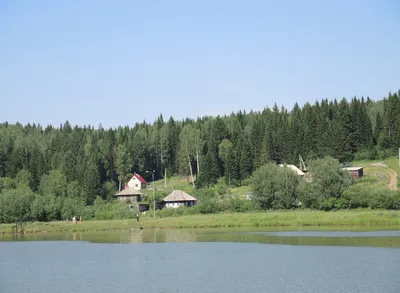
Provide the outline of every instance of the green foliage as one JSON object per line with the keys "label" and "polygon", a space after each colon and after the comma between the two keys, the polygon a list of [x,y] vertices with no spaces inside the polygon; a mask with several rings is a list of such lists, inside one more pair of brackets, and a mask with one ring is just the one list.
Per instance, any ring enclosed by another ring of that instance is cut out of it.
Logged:
{"label": "green foliage", "polygon": [[67,194],[67,181],[65,176],[61,171],[57,170],[52,170],[47,174],[43,175],[40,182],[39,193],[43,195],[53,195],[57,197],[59,197]]}
{"label": "green foliage", "polygon": [[375,148],[371,148],[366,150],[361,150],[356,153],[355,152],[354,159],[355,161],[372,160],[382,160],[389,157],[393,155],[393,151],[387,150],[383,150]]}
{"label": "green foliage", "polygon": [[[8,216],[3,211],[0,222],[21,216],[10,207],[11,202],[21,206],[17,198],[14,203],[7,195],[14,188],[20,195],[21,185],[29,186],[31,191],[36,193],[32,202],[32,218],[37,220],[60,219],[70,213],[85,213],[90,217],[94,217],[92,206],[97,196],[110,201],[118,185],[125,184],[128,174],[136,172],[151,180],[145,170],[155,170],[155,180],[162,178],[166,169],[169,177],[177,175],[188,175],[191,170],[195,178],[196,188],[212,188],[212,193],[218,195],[229,193],[218,181],[223,177],[227,186],[232,187],[245,185],[254,172],[259,173],[260,167],[269,162],[297,164],[299,154],[304,158],[309,169],[313,168],[313,160],[329,155],[340,161],[371,159],[381,159],[394,154],[400,144],[400,92],[390,94],[379,102],[361,98],[343,99],[339,102],[324,100],[302,106],[295,104],[292,111],[275,105],[260,112],[238,112],[222,117],[205,117],[177,121],[170,117],[166,122],[161,114],[153,123],[137,123],[132,127],[125,126],[107,130],[90,126],[74,127],[67,121],[59,127],[0,123],[0,191],[6,204],[1,210],[7,210]],[[282,178],[273,174],[277,181],[266,186],[254,186],[260,194],[256,201],[265,208],[289,208],[295,206],[297,198],[307,207],[322,208],[336,207],[344,205],[339,200],[350,183],[332,166],[338,162],[332,162],[326,166],[329,176],[317,175],[324,174],[323,167],[316,167],[316,180],[312,184],[298,183],[287,173],[282,173]],[[62,202],[66,198],[75,200],[65,211],[61,210]]]}
{"label": "green foliage", "polygon": [[114,182],[105,182],[103,186],[104,194],[104,198],[108,200],[110,200],[115,199],[114,195],[116,194],[118,190]]}
{"label": "green foliage", "polygon": [[34,200],[34,194],[32,190],[26,185],[21,184],[15,189],[4,189],[0,195],[0,222],[7,223],[14,223],[18,221],[29,221],[31,218],[30,208],[31,204]]}
{"label": "green foliage", "polygon": [[[157,204],[161,204],[162,203],[164,198],[169,194],[169,192],[162,190],[156,190],[154,194],[155,196],[155,200]],[[153,205],[154,200],[153,198],[153,194],[152,190],[148,190],[143,200],[143,203],[149,203],[152,207]]]}
{"label": "green foliage", "polygon": [[196,208],[200,214],[207,214],[216,213],[220,211],[221,211],[220,206],[216,198],[215,198],[206,197],[199,201],[199,202],[196,206]]}
{"label": "green foliage", "polygon": [[275,208],[279,209],[284,208],[291,208],[296,206],[296,190],[299,183],[299,179],[297,175],[286,167],[280,167],[272,163],[268,163],[257,170],[253,175],[251,182],[251,186],[254,193],[254,200],[259,204],[261,208],[266,209]]}
{"label": "green foliage", "polygon": [[94,218],[97,220],[104,220],[123,219],[127,219],[136,217],[137,210],[133,210],[128,207],[128,205],[122,202],[108,202],[104,201],[99,197],[97,197],[94,202],[93,208]]}
{"label": "green foliage", "polygon": [[86,215],[84,214],[85,210],[85,200],[82,198],[71,198],[67,197],[62,199],[60,209],[60,213],[61,219],[65,219],[69,218],[70,219],[74,216],[78,218],[82,216],[85,219],[87,219]]}
{"label": "green foliage", "polygon": [[16,176],[15,181],[17,185],[26,185],[31,186],[32,180],[32,176],[30,172],[27,170],[23,169],[19,171]]}
{"label": "green foliage", "polygon": [[40,221],[52,221],[60,219],[62,213],[62,209],[66,207],[61,199],[53,195],[48,195],[50,194],[44,195],[36,194],[34,199],[30,207],[30,212],[32,219]]}
{"label": "green foliage", "polygon": [[308,165],[308,168],[312,175],[312,185],[316,188],[313,188],[325,198],[334,197],[341,197],[345,188],[351,185],[353,181],[351,174],[345,170],[342,169],[340,164],[338,160],[331,157],[324,157],[326,158],[311,160]]}
{"label": "green foliage", "polygon": [[378,188],[371,188],[371,184],[356,184],[346,190],[343,197],[348,203],[347,208],[360,208],[383,209],[393,209],[397,210],[400,209],[400,191],[389,191],[386,187]]}

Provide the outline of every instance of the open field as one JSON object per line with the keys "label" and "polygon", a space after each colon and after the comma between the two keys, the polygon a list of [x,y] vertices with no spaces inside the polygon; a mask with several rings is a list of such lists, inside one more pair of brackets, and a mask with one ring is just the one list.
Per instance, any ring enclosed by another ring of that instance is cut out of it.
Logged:
{"label": "open field", "polygon": [[[246,227],[250,228],[265,227],[286,227],[316,229],[320,227],[340,228],[344,227],[349,228],[353,227],[357,228],[364,227],[376,228],[381,227],[391,227],[391,229],[400,229],[400,212],[388,211],[380,211],[360,210],[327,212],[308,210],[295,211],[240,213],[227,213],[204,215],[198,215],[152,219],[150,215],[147,215],[138,222],[132,219],[128,220],[92,221],[84,221],[81,223],[73,224],[62,221],[56,222],[42,222],[28,223],[24,228],[24,233],[51,232],[57,232],[68,231],[73,232],[96,231],[104,231],[128,229],[149,228],[156,228],[160,229],[169,228],[199,228]],[[0,224],[0,234],[9,234],[12,230],[12,224]]]}
{"label": "open field", "polygon": [[[155,190],[158,191],[172,192],[173,189],[177,189],[182,190],[190,194],[194,193],[195,189],[190,181],[186,177],[180,176],[174,176],[167,179],[165,183],[164,179],[155,181]],[[228,191],[226,195],[228,195],[245,199],[247,194],[251,189],[249,185],[244,185],[246,186],[233,187]],[[148,188],[143,192],[147,195],[152,196],[152,182],[149,182]]]}
{"label": "open field", "polygon": [[398,175],[400,172],[400,170],[398,158],[392,157],[384,160],[370,161],[357,161],[352,163],[353,166],[364,166],[364,173],[366,178],[370,177],[376,178],[377,188],[382,186],[387,185],[388,189],[394,190],[398,190],[399,181]]}

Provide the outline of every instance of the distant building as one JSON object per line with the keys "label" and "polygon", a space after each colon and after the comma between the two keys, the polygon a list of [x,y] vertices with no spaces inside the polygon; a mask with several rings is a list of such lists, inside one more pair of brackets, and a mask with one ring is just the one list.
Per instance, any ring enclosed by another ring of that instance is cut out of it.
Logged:
{"label": "distant building", "polygon": [[305,174],[304,172],[300,170],[297,166],[293,165],[287,165],[281,164],[278,166],[283,167],[285,166],[294,172],[298,175],[300,176],[304,176]]}
{"label": "distant building", "polygon": [[181,206],[183,206],[187,207],[195,205],[197,203],[197,199],[181,190],[174,190],[174,191],[163,199],[166,208],[177,208]]}
{"label": "distant building", "polygon": [[131,202],[140,202],[142,201],[143,193],[140,192],[129,187],[126,187],[126,188],[119,192],[114,195],[116,196],[118,201]]}
{"label": "distant building", "polygon": [[147,183],[145,179],[140,175],[136,173],[135,173],[129,181],[127,185],[125,188],[129,187],[135,190],[139,190],[146,189],[147,185]]}
{"label": "distant building", "polygon": [[363,176],[363,167],[345,167],[341,169],[346,170],[350,172],[355,179],[356,177],[356,179]]}

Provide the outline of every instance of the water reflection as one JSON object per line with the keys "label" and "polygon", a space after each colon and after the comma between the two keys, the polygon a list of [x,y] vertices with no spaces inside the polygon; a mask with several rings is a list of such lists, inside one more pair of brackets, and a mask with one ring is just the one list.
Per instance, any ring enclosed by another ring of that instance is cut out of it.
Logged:
{"label": "water reflection", "polygon": [[74,233],[68,233],[13,235],[4,235],[0,236],[0,241],[64,241],[85,241],[93,243],[149,243],[194,242],[235,242],[292,245],[325,246],[372,246],[377,247],[400,248],[400,231],[360,232],[332,231],[299,231],[273,232],[251,231],[247,232],[223,229],[185,230],[175,229],[167,230],[145,229],[136,229],[128,231],[121,231]]}
{"label": "water reflection", "polygon": [[258,234],[262,234],[266,236],[293,236],[302,237],[306,236],[313,237],[392,237],[396,237],[400,236],[400,230],[392,230],[390,231],[370,231],[366,232],[344,231],[290,231],[268,232],[242,232],[244,233],[254,234],[254,233]]}

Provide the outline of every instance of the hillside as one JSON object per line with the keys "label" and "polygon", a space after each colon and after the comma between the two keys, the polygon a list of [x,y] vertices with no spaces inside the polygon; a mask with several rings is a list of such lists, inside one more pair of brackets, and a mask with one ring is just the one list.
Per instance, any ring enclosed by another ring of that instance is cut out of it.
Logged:
{"label": "hillside", "polygon": [[[119,186],[123,186],[134,171],[140,174],[149,182],[153,178],[147,171],[154,170],[159,197],[177,187],[192,192],[196,189],[207,198],[214,195],[243,198],[249,190],[249,178],[258,170],[269,162],[276,163],[298,164],[300,155],[307,163],[317,158],[332,157],[342,162],[369,160],[379,161],[397,154],[397,149],[400,144],[400,92],[391,94],[379,102],[354,98],[350,100],[330,101],[324,100],[301,107],[295,103],[292,111],[275,106],[271,109],[267,108],[260,112],[240,112],[222,117],[206,117],[176,121],[172,117],[165,121],[161,114],[154,123],[137,123],[132,127],[119,127],[115,129],[95,129],[91,127],[73,127],[67,122],[57,128],[49,126],[0,123],[0,207],[0,211],[9,222],[17,206],[20,213],[35,219],[57,219],[71,215],[76,209],[92,218],[95,210],[101,217],[119,217],[128,215],[121,207],[108,206],[103,200],[112,199]],[[377,169],[388,178],[392,177],[383,166],[374,164],[365,168]],[[167,186],[163,188],[163,175],[167,174]],[[181,178],[194,177],[194,183]],[[395,164],[391,161],[387,165],[393,169]],[[379,194],[370,196],[374,199],[379,198]],[[320,204],[315,201],[315,206],[321,208]],[[394,202],[385,206],[395,206]]]}
{"label": "hillside", "polygon": [[296,103],[291,112],[277,106],[260,112],[240,112],[223,117],[206,117],[193,120],[175,121],[172,117],[166,121],[160,115],[153,124],[138,123],[133,127],[119,127],[115,129],[101,129],[96,130],[91,127],[73,127],[67,122],[58,128],[48,126],[44,128],[39,125],[0,124],[0,176],[25,181],[34,192],[41,190],[45,174],[57,170],[58,179],[64,181],[90,204],[98,194],[105,199],[110,191],[117,188],[119,181],[124,184],[131,173],[138,172],[148,180],[152,178],[145,170],[155,170],[156,179],[162,178],[166,168],[168,176],[178,174],[186,176],[192,174],[197,178],[196,187],[207,186],[215,183],[222,176],[234,186],[238,186],[257,168],[269,161],[280,163],[298,163],[299,154],[306,160],[329,155],[344,161],[355,159],[375,159],[392,154],[400,143],[400,99],[398,93],[393,93],[383,100],[377,102],[361,99],[334,101],[323,100],[312,105],[307,104],[300,108]]}

